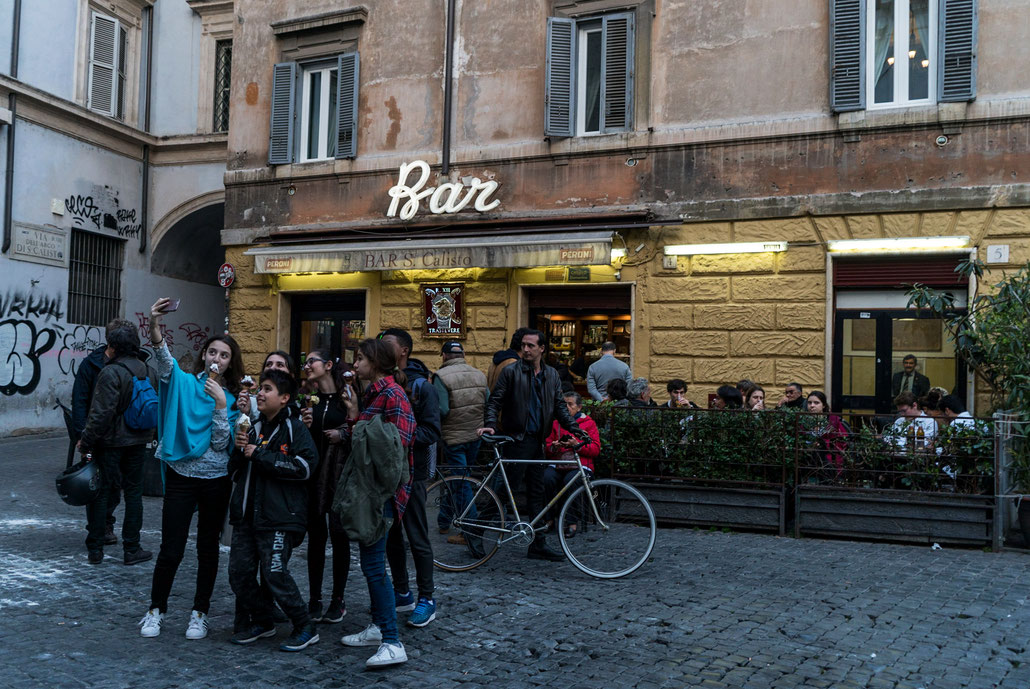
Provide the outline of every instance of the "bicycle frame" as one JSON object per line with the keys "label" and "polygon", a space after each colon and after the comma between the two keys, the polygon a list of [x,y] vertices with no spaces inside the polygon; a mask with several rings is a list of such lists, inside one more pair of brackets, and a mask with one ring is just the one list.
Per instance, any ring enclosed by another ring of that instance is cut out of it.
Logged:
{"label": "bicycle frame", "polygon": [[[503,482],[509,504],[513,511],[515,523],[522,523],[513,492],[504,469],[504,464],[555,464],[556,462],[547,459],[537,460],[509,459],[501,456],[499,445],[493,445],[496,460],[492,468],[482,480],[478,489],[460,515],[454,519],[454,524],[460,528],[465,524],[464,519],[475,504],[476,499],[482,491],[488,487],[495,474],[499,472]],[[577,452],[576,456],[577,478],[565,484],[558,492],[529,523],[535,536],[538,530],[537,526],[552,507],[568,492],[579,485],[583,486],[598,524],[605,532],[610,528],[601,517],[592,494],[588,477]],[[519,533],[514,533],[513,529],[479,524],[474,524],[475,528],[484,531],[492,531],[509,536],[499,540],[499,544],[504,544],[523,535]],[[561,464],[569,464],[572,462],[561,462]]]}

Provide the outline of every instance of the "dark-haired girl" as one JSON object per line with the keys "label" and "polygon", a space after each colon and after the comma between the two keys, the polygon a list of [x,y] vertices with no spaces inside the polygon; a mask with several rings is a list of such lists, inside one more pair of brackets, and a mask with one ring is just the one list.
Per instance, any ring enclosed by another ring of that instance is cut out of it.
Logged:
{"label": "dark-haired girl", "polygon": [[207,634],[209,605],[218,569],[220,533],[225,520],[231,489],[227,469],[235,422],[239,415],[235,403],[243,373],[242,357],[237,343],[228,335],[214,335],[206,341],[192,373],[182,371],[171,355],[162,337],[160,321],[170,300],[162,297],[151,307],[150,335],[160,382],[157,456],[161,459],[165,486],[162,514],[162,541],[153,576],[150,608],[139,624],[142,637],[159,636],[176,571],[184,555],[193,513],[197,512],[197,544],[198,566],[195,598],[186,630],[186,639],[203,639]]}
{"label": "dark-haired girl", "polygon": [[[363,397],[363,407],[360,412],[355,393],[344,397],[347,410],[347,423],[339,429],[344,440],[349,439],[354,424],[381,416],[383,421],[395,425],[407,454],[408,474],[391,499],[384,504],[384,517],[388,515],[398,521],[402,519],[411,490],[413,473],[413,459],[412,450],[416,427],[413,412],[403,387],[406,382],[405,374],[398,369],[393,348],[379,340],[369,339],[360,342],[353,367],[358,378],[369,383]],[[372,607],[373,623],[357,634],[344,636],[341,641],[346,646],[378,646],[377,652],[365,662],[369,668],[404,663],[407,659],[406,651],[399,640],[393,587],[386,571],[385,553],[386,531],[382,537],[370,545],[360,544],[360,560],[362,571],[367,580]]]}
{"label": "dark-haired girl", "polygon": [[818,439],[820,447],[820,458],[824,465],[835,470],[838,475],[843,468],[844,462],[843,456],[847,446],[847,441],[850,431],[839,415],[832,414],[826,395],[821,391],[811,391],[806,400],[807,411],[816,414],[826,414],[825,423],[812,432]]}
{"label": "dark-haired girl", "polygon": [[[337,361],[327,349],[309,352],[304,364],[308,382],[317,388],[300,416],[309,429],[319,454],[319,463],[317,472],[310,484],[311,490],[308,502],[308,546],[307,555],[310,598],[309,611],[313,622],[334,623],[340,622],[346,613],[344,602],[344,592],[350,565],[350,541],[330,510],[346,450],[339,427],[347,422],[347,409],[344,403],[344,394],[354,394],[353,390],[347,388],[343,376],[347,365]],[[332,591],[328,606],[323,610],[322,587],[326,558],[326,544],[331,539],[332,545]]]}

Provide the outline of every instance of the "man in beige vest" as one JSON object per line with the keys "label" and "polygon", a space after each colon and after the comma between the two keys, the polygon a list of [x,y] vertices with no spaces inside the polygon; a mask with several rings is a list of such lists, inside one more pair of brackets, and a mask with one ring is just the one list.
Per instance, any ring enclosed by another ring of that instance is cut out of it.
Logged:
{"label": "man in beige vest", "polygon": [[[446,458],[445,464],[453,467],[444,473],[463,473],[456,467],[467,467],[474,464],[480,443],[477,431],[482,422],[488,392],[486,375],[466,362],[462,344],[456,341],[447,341],[442,348],[442,366],[434,375],[432,381],[439,400],[442,436]],[[438,514],[438,527],[441,534],[448,532],[452,515],[442,508]],[[470,489],[469,494],[460,496],[460,509],[472,498]],[[461,534],[452,534],[448,540],[461,538]]]}

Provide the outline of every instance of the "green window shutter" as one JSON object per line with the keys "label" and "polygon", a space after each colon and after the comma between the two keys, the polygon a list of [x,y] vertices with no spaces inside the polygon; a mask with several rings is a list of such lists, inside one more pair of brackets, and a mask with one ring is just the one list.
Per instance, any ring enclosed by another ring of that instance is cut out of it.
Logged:
{"label": "green window shutter", "polygon": [[336,158],[354,158],[356,154],[356,140],[358,116],[359,56],[357,52],[344,53],[338,57],[337,77],[337,97],[338,117]]}
{"label": "green window shutter", "polygon": [[92,11],[91,16],[89,69],[87,91],[87,108],[112,117],[116,115],[118,82],[118,63],[120,39],[120,28],[117,20]]}
{"label": "green window shutter", "polygon": [[272,94],[269,157],[269,165],[292,163],[294,154],[294,130],[297,64],[293,62],[275,64],[274,68]]}
{"label": "green window shutter", "polygon": [[962,102],[974,100],[976,93],[976,85],[978,17],[976,0],[940,0],[939,14],[938,79],[938,101],[943,102]]}
{"label": "green window shutter", "polygon": [[865,23],[866,5],[865,0],[831,0],[830,11],[830,53],[831,57],[830,72],[830,87],[831,107],[834,112],[843,112],[865,109],[865,67],[864,52],[866,29]]}
{"label": "green window shutter", "polygon": [[620,13],[603,16],[602,30],[601,131],[605,133],[627,131],[632,128],[633,111],[634,62],[635,46],[634,35],[635,29],[633,13]]}
{"label": "green window shutter", "polygon": [[545,91],[545,134],[549,136],[570,137],[574,135],[574,69],[575,22],[569,19],[548,17],[547,30]]}

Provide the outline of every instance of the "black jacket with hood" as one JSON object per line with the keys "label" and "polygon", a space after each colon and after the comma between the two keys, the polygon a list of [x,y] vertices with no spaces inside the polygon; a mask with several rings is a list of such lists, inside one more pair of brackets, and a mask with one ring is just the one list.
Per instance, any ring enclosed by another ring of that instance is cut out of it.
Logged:
{"label": "black jacket with hood", "polygon": [[432,453],[436,451],[435,445],[441,440],[441,423],[438,393],[430,381],[431,372],[419,359],[409,358],[404,372],[407,377],[406,388],[409,392],[409,398],[417,425],[413,447],[414,463],[414,480],[427,480]]}
{"label": "black jacket with hood", "polygon": [[231,495],[229,520],[234,525],[244,523],[246,517],[252,520],[255,530],[305,532],[307,525],[309,490],[308,481],[315,473],[319,460],[317,449],[308,429],[297,416],[291,416],[284,408],[270,421],[260,417],[249,432],[249,443],[258,446],[248,459],[241,449],[235,449],[230,457],[228,472],[235,484]]}
{"label": "black jacket with hood", "polygon": [[72,395],[72,416],[75,441],[80,438],[87,421],[97,378],[106,361],[105,351],[107,345],[101,345],[95,349],[79,363],[74,380]]}

